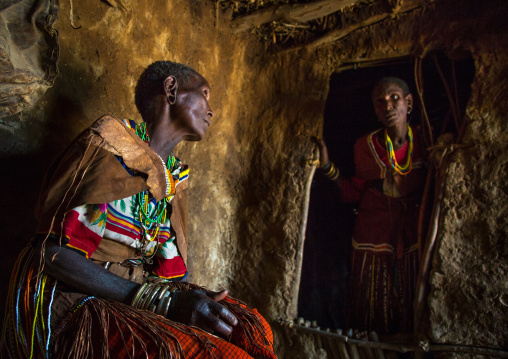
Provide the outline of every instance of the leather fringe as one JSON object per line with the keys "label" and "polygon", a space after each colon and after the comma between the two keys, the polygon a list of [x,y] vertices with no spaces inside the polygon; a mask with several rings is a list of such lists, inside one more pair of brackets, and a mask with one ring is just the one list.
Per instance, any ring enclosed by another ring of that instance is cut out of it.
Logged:
{"label": "leather fringe", "polygon": [[[185,357],[177,337],[167,330],[168,326],[176,329],[183,334],[196,337],[199,343],[205,347],[212,357],[214,356],[211,351],[215,346],[204,336],[180,324],[166,319],[151,312],[136,309],[122,303],[91,297],[86,297],[77,303],[52,337],[54,347],[55,359],[116,358],[115,346],[122,350],[128,349],[127,355],[131,358],[138,358],[145,353],[146,358],[153,357],[164,359],[177,359]],[[116,345],[112,345],[111,340],[115,341]],[[144,338],[150,338],[149,342]],[[94,352],[94,348],[100,352]]]}

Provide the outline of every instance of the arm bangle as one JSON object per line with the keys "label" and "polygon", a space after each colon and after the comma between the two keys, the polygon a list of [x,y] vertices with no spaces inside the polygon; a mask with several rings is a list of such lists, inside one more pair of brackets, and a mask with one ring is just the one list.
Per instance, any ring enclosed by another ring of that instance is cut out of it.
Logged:
{"label": "arm bangle", "polygon": [[335,169],[335,173],[333,175],[329,176],[329,179],[333,181],[334,181],[339,177],[340,173],[338,169]]}
{"label": "arm bangle", "polygon": [[325,170],[324,175],[330,177],[335,171],[335,166],[333,162],[331,162],[330,161],[329,166],[327,170]]}
{"label": "arm bangle", "polygon": [[320,168],[323,170],[327,170],[332,164],[333,163],[329,160],[326,164],[321,166]]}

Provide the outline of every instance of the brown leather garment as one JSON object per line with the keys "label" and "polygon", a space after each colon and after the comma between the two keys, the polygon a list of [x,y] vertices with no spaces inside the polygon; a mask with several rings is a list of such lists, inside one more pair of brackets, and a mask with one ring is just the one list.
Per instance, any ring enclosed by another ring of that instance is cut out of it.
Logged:
{"label": "brown leather garment", "polygon": [[[165,168],[159,156],[130,129],[125,126],[122,121],[113,116],[106,115],[97,120],[90,128],[81,133],[75,141],[61,154],[50,168],[43,183],[41,194],[36,209],[36,216],[39,222],[39,232],[59,226],[65,213],[71,209],[84,204],[104,204],[127,197],[148,189],[157,201],[165,197],[167,188]],[[178,248],[185,262],[187,261],[187,198],[186,194],[187,180],[177,185],[175,197],[172,202],[173,210],[170,219],[177,238]],[[143,176],[131,176],[116,159],[115,155],[121,156],[128,167],[145,175]]]}

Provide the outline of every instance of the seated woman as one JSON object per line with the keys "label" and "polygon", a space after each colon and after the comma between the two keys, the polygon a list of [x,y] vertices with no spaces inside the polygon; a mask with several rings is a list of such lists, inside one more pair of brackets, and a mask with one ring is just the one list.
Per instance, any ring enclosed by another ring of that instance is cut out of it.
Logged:
{"label": "seated woman", "polygon": [[2,356],[13,358],[244,358],[274,358],[272,333],[267,323],[255,310],[228,296],[226,291],[214,292],[186,282],[186,191],[189,169],[171,153],[180,141],[201,141],[204,137],[214,115],[209,105],[210,88],[205,78],[187,66],[167,61],[151,64],[142,74],[135,89],[135,101],[144,122],[136,124],[131,120],[119,120],[112,116],[103,116],[80,135],[58,159],[47,175],[37,209],[39,233],[29,247],[23,251],[13,271],[2,339]]}
{"label": "seated woman", "polygon": [[325,142],[317,138],[323,172],[341,188],[343,201],[358,203],[358,213],[352,238],[352,260],[349,284],[348,311],[348,325],[356,329],[374,331],[383,334],[405,333],[413,331],[413,301],[419,267],[419,249],[422,244],[418,243],[417,230],[419,207],[425,179],[425,171],[418,135],[409,127],[407,115],[412,111],[413,99],[406,83],[399,78],[387,77],[378,82],[373,91],[372,98],[376,115],[383,127],[357,140],[354,149],[355,176],[350,179],[343,178],[330,160]]}

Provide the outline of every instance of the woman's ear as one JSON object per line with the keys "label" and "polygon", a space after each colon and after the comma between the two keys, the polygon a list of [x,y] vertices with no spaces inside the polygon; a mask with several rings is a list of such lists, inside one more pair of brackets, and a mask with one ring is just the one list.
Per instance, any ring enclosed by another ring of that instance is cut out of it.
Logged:
{"label": "woman's ear", "polygon": [[413,107],[413,99],[412,94],[408,94],[406,97],[406,99],[408,107],[408,113],[410,113],[412,111]]}
{"label": "woman's ear", "polygon": [[177,79],[173,76],[168,76],[164,81],[164,89],[167,100],[170,105],[174,105],[176,103],[178,88],[178,84]]}

